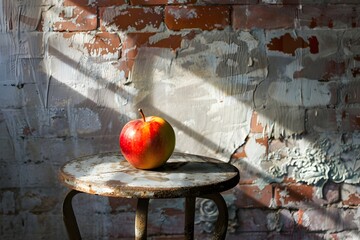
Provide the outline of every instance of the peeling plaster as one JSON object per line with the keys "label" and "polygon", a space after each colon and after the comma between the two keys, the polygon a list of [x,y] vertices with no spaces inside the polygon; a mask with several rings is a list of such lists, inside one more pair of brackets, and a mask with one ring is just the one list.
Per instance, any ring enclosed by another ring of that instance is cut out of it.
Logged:
{"label": "peeling plaster", "polygon": [[[340,135],[335,135],[323,134],[317,138],[300,140],[299,145],[292,148],[285,147],[277,151],[270,153],[267,158],[262,161],[271,167],[267,170],[276,178],[280,178],[286,175],[293,178],[298,182],[302,182],[315,185],[322,186],[328,181],[349,183],[353,184],[360,183],[360,176],[359,172],[360,168],[360,144],[358,134],[344,143],[339,142]],[[322,196],[322,188],[320,188],[316,195]]]}

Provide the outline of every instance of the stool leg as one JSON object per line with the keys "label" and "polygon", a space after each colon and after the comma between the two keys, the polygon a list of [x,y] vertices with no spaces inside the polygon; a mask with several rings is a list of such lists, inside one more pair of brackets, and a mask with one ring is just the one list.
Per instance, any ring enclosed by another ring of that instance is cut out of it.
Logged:
{"label": "stool leg", "polygon": [[139,198],[137,202],[136,216],[135,219],[135,239],[138,240],[145,240],[147,237],[147,219],[148,211],[149,199]]}
{"label": "stool leg", "polygon": [[193,197],[187,197],[185,200],[185,230],[184,228],[185,234],[185,239],[188,240],[193,240],[194,238],[194,226],[195,208],[195,198]]}
{"label": "stool leg", "polygon": [[228,211],[226,203],[224,199],[220,193],[213,193],[215,194],[210,194],[202,196],[200,197],[202,198],[206,198],[211,200],[214,201],[217,206],[219,214],[218,217],[215,227],[215,231],[214,238],[212,239],[219,240],[224,240],[226,237],[227,230],[228,224]]}
{"label": "stool leg", "polygon": [[79,192],[75,190],[71,190],[66,196],[63,203],[63,220],[70,240],[80,240],[81,238],[80,232],[78,226],[72,205],[72,200],[75,195],[79,193]]}

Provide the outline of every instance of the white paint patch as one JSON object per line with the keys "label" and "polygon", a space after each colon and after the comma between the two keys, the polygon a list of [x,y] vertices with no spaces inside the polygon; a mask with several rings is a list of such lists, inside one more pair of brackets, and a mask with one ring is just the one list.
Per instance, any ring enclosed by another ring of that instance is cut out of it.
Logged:
{"label": "white paint patch", "polygon": [[316,81],[304,79],[298,79],[288,82],[283,81],[275,82],[271,83],[268,90],[268,97],[275,101],[280,105],[285,106],[301,106],[306,107],[325,106],[330,103],[331,95],[329,85]]}
{"label": "white paint patch", "polygon": [[261,161],[266,155],[266,148],[264,145],[260,144],[257,142],[255,137],[251,137],[246,143],[245,148],[246,156],[251,160],[254,165],[259,166]]}
{"label": "white paint patch", "polygon": [[[239,97],[242,92],[237,76],[224,78],[218,77],[215,71],[223,56],[230,53],[237,54],[239,48],[236,44],[217,41],[209,43],[207,39],[199,37],[198,41],[207,45],[207,50],[188,54],[183,51],[181,56],[175,57],[175,53],[165,49],[144,48],[139,50],[132,77],[132,81],[139,93],[133,104],[144,109],[148,108],[167,119],[174,127],[178,133],[176,150],[206,155],[213,156],[227,161],[237,146],[242,145],[249,131],[251,115],[251,108],[241,101]],[[194,122],[197,124],[190,127],[184,123]],[[188,62],[196,64],[188,67],[183,66]],[[243,86],[249,84],[244,77]]]}

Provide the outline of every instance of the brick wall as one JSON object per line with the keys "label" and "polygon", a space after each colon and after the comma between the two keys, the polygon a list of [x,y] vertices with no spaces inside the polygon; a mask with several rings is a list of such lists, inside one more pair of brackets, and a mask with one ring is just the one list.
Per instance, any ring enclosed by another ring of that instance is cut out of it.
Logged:
{"label": "brick wall", "polygon": [[[165,116],[175,128],[177,137],[177,150],[213,156],[232,163],[239,168],[242,177],[237,187],[223,194],[229,209],[229,239],[360,239],[360,132],[360,5],[358,0],[148,0],[49,0],[21,1],[3,0],[0,4],[0,147],[0,189],[1,239],[66,239],[61,213],[62,201],[67,190],[57,179],[57,173],[61,165],[75,157],[99,152],[118,151],[118,135],[123,125],[130,119],[137,118],[136,109],[140,105],[150,114]],[[133,239],[135,201],[130,199],[118,199],[79,195],[74,201],[80,227],[85,239]],[[149,232],[153,239],[182,239],[183,227],[183,199],[151,201]],[[197,199],[196,229],[197,239],[207,239],[211,234],[216,213],[210,201]]]}

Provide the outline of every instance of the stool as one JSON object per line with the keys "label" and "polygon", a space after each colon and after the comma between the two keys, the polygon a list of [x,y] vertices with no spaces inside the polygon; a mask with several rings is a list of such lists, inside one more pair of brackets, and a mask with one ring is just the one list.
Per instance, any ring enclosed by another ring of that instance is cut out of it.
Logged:
{"label": "stool", "polygon": [[66,195],[63,205],[63,216],[68,235],[70,239],[81,239],[81,235],[72,206],[72,200],[75,195],[79,193],[85,193],[111,197],[133,198],[137,198],[137,206],[135,220],[135,239],[146,239],[147,233],[147,220],[149,199],[178,198],[185,198],[185,239],[194,239],[195,201],[197,197],[211,199],[216,204],[219,213],[215,228],[214,239],[225,239],[228,222],[228,212],[226,204],[220,192],[231,189],[238,184],[240,178],[238,169],[232,165],[212,158],[184,153],[174,153],[163,167],[153,170],[142,170],[132,167],[124,158],[120,153],[105,153],[77,158],[67,163],[61,168],[60,175],[61,181],[72,190]]}

